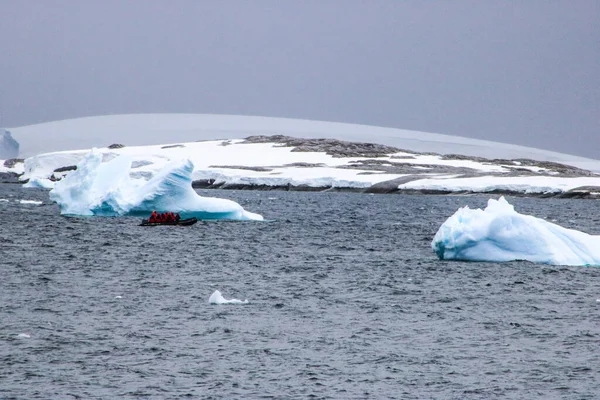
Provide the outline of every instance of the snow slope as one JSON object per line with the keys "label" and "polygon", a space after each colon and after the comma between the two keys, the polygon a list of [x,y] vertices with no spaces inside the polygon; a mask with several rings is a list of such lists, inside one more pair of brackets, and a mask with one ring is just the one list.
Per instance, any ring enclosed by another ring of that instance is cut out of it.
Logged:
{"label": "snow slope", "polygon": [[12,136],[20,143],[20,157],[27,158],[41,153],[102,147],[117,143],[133,146],[204,140],[244,138],[253,135],[271,135],[280,134],[302,138],[331,138],[350,141],[378,143],[413,151],[509,159],[524,158],[558,162],[600,172],[600,161],[527,147],[439,134],[363,125],[292,119],[249,116],[190,114],[131,114],[88,117],[51,122],[27,126],[11,128]]}

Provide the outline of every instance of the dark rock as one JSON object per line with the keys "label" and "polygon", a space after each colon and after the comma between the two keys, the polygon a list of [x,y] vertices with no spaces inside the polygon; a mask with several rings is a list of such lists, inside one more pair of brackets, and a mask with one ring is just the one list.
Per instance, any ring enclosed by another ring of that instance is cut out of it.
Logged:
{"label": "dark rock", "polygon": [[215,181],[214,179],[206,179],[204,180],[196,180],[192,181],[192,188],[196,189],[200,189],[211,188]]}
{"label": "dark rock", "polygon": [[14,168],[17,163],[24,163],[24,159],[14,158],[9,159],[5,160],[3,165],[8,168]]}
{"label": "dark rock", "polygon": [[600,198],[600,187],[596,186],[581,186],[559,194],[558,197],[563,198]]}
{"label": "dark rock", "polygon": [[110,149],[118,149],[123,148],[126,146],[122,144],[111,144],[111,145],[107,147]]}
{"label": "dark rock", "polygon": [[20,184],[24,182],[20,181],[19,180],[19,176],[21,175],[13,172],[0,172],[0,183],[18,183]]}
{"label": "dark rock", "polygon": [[209,168],[231,169],[246,170],[248,170],[260,172],[268,172],[272,171],[272,168],[256,166],[257,167],[244,166],[218,165],[210,165]]}
{"label": "dark rock", "polygon": [[401,150],[391,146],[369,143],[350,142],[333,139],[311,139],[297,138],[281,135],[265,136],[261,135],[247,137],[245,141],[251,143],[278,143],[285,147],[293,147],[292,152],[323,152],[334,157],[380,157],[387,156],[393,153],[402,152],[413,153],[415,152]]}
{"label": "dark rock", "polygon": [[326,164],[320,163],[316,163],[298,162],[294,162],[296,163],[285,164],[284,167],[290,167],[309,168],[322,167],[326,167]]}
{"label": "dark rock", "polygon": [[65,172],[70,171],[77,170],[77,166],[76,165],[72,165],[70,166],[66,166],[58,168],[53,171],[55,173]]}
{"label": "dark rock", "polygon": [[456,154],[445,154],[447,155],[442,155],[439,157],[443,160],[465,160],[474,161],[485,162],[490,160],[481,157],[468,156]]}
{"label": "dark rock", "polygon": [[377,183],[366,189],[366,193],[394,193],[400,190],[398,186],[415,180],[422,179],[422,177],[414,175],[402,177],[395,179]]}
{"label": "dark rock", "polygon": [[176,144],[172,145],[162,146],[161,149],[176,148],[185,148],[185,146],[181,144]]}

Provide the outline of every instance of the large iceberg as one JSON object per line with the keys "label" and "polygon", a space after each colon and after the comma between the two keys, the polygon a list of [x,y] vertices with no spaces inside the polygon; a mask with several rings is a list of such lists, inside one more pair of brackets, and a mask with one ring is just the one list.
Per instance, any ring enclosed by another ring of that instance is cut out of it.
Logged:
{"label": "large iceberg", "polygon": [[179,212],[183,218],[195,217],[204,219],[263,220],[262,216],[246,211],[237,203],[226,199],[210,198],[199,196],[191,186],[194,164],[188,159],[169,162],[149,180],[131,178],[130,174],[132,158],[122,155],[116,157],[112,154],[103,155],[99,150],[94,149],[77,164],[77,168],[56,184],[50,192],[50,199],[60,206],[62,214],[77,215],[122,216],[122,215],[147,216],[153,210]]}
{"label": "large iceberg", "polygon": [[600,236],[594,236],[576,230],[568,229],[533,216],[520,214],[513,209],[515,208],[502,197],[498,200],[490,199],[486,208],[473,210],[466,206],[458,210],[441,225],[432,242],[432,248],[441,260],[453,260],[504,262],[514,260],[525,260],[537,263],[560,265],[600,266]]}

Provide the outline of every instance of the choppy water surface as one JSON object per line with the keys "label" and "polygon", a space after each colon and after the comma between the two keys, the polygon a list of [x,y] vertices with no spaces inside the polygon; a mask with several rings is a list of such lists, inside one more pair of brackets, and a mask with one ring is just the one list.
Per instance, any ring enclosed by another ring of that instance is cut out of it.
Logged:
{"label": "choppy water surface", "polygon": [[[600,268],[552,267],[520,262],[501,264],[438,261],[429,245],[440,224],[460,206],[484,207],[488,197],[411,196],[328,193],[213,191],[202,193],[236,200],[251,212],[258,212],[275,222],[209,222],[187,227],[140,227],[134,218],[64,218],[48,200],[47,192],[0,184],[0,216],[0,398],[36,399],[189,398],[224,398],[449,399],[534,398],[597,399],[600,392]],[[517,210],[593,234],[600,234],[600,201],[512,198]],[[218,288],[226,298],[249,299],[248,305],[209,305],[208,298]],[[20,204],[16,199],[41,200],[43,204]]]}

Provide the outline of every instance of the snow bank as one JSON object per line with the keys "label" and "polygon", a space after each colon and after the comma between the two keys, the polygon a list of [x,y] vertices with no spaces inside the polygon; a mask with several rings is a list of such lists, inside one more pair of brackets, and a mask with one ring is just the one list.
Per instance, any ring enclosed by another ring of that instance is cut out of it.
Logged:
{"label": "snow bank", "polygon": [[502,196],[499,200],[490,199],[486,208],[472,210],[467,206],[458,210],[441,225],[432,242],[432,248],[439,258],[445,260],[457,260],[502,262],[514,260],[525,260],[537,263],[561,265],[600,266],[600,236],[594,236],[574,230],[568,229],[532,216],[519,214]]}
{"label": "snow bank", "polygon": [[98,149],[93,149],[77,164],[77,168],[56,184],[50,192],[50,199],[58,203],[62,214],[81,215],[101,215],[105,216],[126,215],[147,215],[153,210],[179,212],[183,218],[195,217],[204,219],[263,220],[262,216],[247,211],[232,200],[201,197],[191,188],[191,178],[194,167],[193,163],[187,159],[169,162],[149,180],[130,178],[132,158],[121,154],[103,163],[103,155]]}

